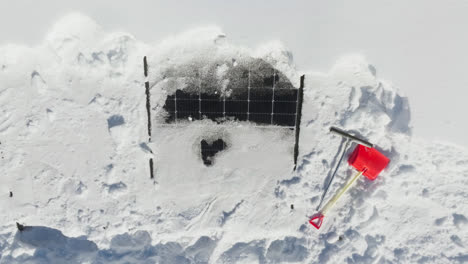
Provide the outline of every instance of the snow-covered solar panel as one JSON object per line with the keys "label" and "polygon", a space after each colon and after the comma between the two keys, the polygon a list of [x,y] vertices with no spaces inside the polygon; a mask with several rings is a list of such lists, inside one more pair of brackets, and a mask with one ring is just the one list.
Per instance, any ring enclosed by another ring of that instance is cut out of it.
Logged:
{"label": "snow-covered solar panel", "polygon": [[[239,134],[240,129],[256,133],[252,128],[285,129],[286,133],[280,132],[284,136],[289,135],[294,137],[294,169],[296,169],[299,146],[300,123],[302,107],[304,80],[304,76],[300,76],[300,84],[299,88],[294,87],[288,77],[265,60],[251,58],[238,62],[234,60],[221,60],[216,63],[206,63],[202,60],[187,64],[174,65],[167,67],[154,77],[149,76],[148,66],[145,57],[144,62],[146,101],[146,106],[148,117],[148,134],[150,143],[152,136],[152,128],[156,128],[156,133],[163,133],[168,129],[175,133],[192,130],[194,139],[199,142],[204,164],[208,166],[212,163],[212,156],[216,153],[232,146],[231,138],[233,134]],[[155,102],[155,107],[151,108],[151,93],[152,89],[157,89]],[[213,143],[227,140],[227,143],[213,144]],[[152,110],[155,115],[152,126]],[[249,123],[246,127],[241,123]]]}
{"label": "snow-covered solar panel", "polygon": [[264,86],[258,87],[249,87],[250,81],[245,82],[246,87],[239,87],[228,89],[228,92],[221,92],[217,90],[207,93],[201,86],[197,89],[182,90],[178,89],[172,94],[167,96],[163,108],[167,114],[164,122],[168,124],[184,120],[199,120],[207,118],[219,122],[235,120],[253,122],[260,125],[274,125],[286,127],[294,127],[296,122],[297,107],[298,101],[298,89],[291,87],[289,82],[285,85],[287,88],[282,87],[277,74],[270,74],[272,75],[262,79]]}

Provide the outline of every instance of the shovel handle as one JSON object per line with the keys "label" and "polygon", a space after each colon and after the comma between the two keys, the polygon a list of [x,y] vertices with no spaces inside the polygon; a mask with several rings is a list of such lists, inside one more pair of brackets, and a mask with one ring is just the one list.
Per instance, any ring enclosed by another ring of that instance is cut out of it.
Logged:
{"label": "shovel handle", "polygon": [[366,170],[365,168],[364,170],[357,173],[353,178],[349,180],[347,184],[329,201],[321,211],[312,217],[309,221],[309,223],[315,227],[315,228],[320,229],[321,225],[322,225],[323,219],[328,210],[332,209],[331,208],[338,200],[349,188]]}
{"label": "shovel handle", "polygon": [[350,179],[346,185],[327,203],[322,210],[321,212],[324,216],[327,212],[327,211],[331,209],[333,205],[337,202],[342,195],[347,192],[347,191],[350,187],[366,170],[364,170],[359,172],[354,176],[354,177]]}

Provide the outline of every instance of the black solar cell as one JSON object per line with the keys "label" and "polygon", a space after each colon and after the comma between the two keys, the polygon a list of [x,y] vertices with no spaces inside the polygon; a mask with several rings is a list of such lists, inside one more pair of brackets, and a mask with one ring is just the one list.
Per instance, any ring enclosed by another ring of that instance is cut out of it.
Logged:
{"label": "black solar cell", "polygon": [[284,126],[294,126],[297,106],[297,89],[251,88],[253,89],[232,89],[227,95],[192,92],[192,93],[180,90],[176,91],[175,95],[171,95],[167,96],[165,104],[163,108],[168,112],[166,123],[171,123],[177,120],[189,119],[196,120],[207,118],[218,121],[224,117],[228,120],[250,121],[260,124],[268,124]]}

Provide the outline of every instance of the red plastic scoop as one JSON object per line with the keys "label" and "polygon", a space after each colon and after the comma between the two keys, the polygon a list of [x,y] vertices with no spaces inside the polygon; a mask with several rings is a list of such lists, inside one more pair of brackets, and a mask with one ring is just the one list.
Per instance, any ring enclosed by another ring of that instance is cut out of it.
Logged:
{"label": "red plastic scoop", "polygon": [[358,145],[348,159],[348,163],[359,171],[363,171],[363,175],[367,177],[368,179],[372,180],[376,179],[378,175],[388,164],[390,160],[380,152],[374,148],[369,148],[362,145]]}
{"label": "red plastic scoop", "polygon": [[350,179],[346,185],[325,205],[323,209],[312,217],[309,221],[315,228],[319,229],[321,226],[326,213],[336,202],[349,188],[356,180],[362,174],[371,180],[374,180],[383,169],[387,166],[390,161],[387,157],[374,148],[371,148],[360,145],[358,145],[348,159],[348,163],[359,171],[354,177]]}

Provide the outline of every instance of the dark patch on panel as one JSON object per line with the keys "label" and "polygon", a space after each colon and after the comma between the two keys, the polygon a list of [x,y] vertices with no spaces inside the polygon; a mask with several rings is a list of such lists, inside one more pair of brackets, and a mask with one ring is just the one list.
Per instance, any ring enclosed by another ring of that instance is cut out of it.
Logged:
{"label": "dark patch on panel", "polygon": [[273,124],[276,125],[292,127],[295,125],[296,120],[296,116],[294,115],[276,114],[274,115],[273,116]]}
{"label": "dark patch on panel", "polygon": [[177,100],[198,100],[199,98],[198,94],[191,93],[180,90],[176,90],[176,96]]}
{"label": "dark patch on panel", "polygon": [[208,100],[204,101],[201,101],[201,111],[203,114],[208,113],[223,113],[224,105],[222,100]]}
{"label": "dark patch on panel", "polygon": [[225,112],[228,113],[247,113],[248,108],[248,104],[247,101],[228,100],[226,100],[225,103]]}
{"label": "dark patch on panel", "polygon": [[219,152],[224,150],[227,146],[225,142],[221,139],[214,141],[210,144],[205,140],[204,139],[200,142],[201,144],[201,152],[203,163],[207,166],[211,166],[213,163],[213,159],[215,155]]}
{"label": "dark patch on panel", "polygon": [[261,124],[271,124],[271,114],[265,113],[266,114],[262,114],[250,113],[249,116],[249,120],[256,123]]}
{"label": "dark patch on panel", "polygon": [[250,100],[253,101],[266,101],[271,102],[273,98],[273,89],[261,88],[254,88],[256,89],[251,89],[250,96]]}
{"label": "dark patch on panel", "polygon": [[298,90],[296,89],[275,89],[274,99],[275,101],[279,101],[296,102],[297,100],[297,94]]}
{"label": "dark patch on panel", "polygon": [[257,114],[266,114],[270,115],[272,110],[272,101],[257,101],[250,104],[250,113]]}
{"label": "dark patch on panel", "polygon": [[274,73],[273,75],[267,76],[263,78],[263,87],[272,87],[277,84],[280,78],[278,74],[279,73]]}
{"label": "dark patch on panel", "polygon": [[230,91],[230,95],[225,99],[236,100],[243,100],[245,101],[249,99],[248,96],[248,89],[246,88],[242,88],[236,87],[238,88],[232,88]]}
{"label": "dark patch on panel", "polygon": [[289,114],[294,115],[296,112],[297,105],[296,102],[284,102],[280,101],[276,102],[275,100],[274,105],[274,114]]}

